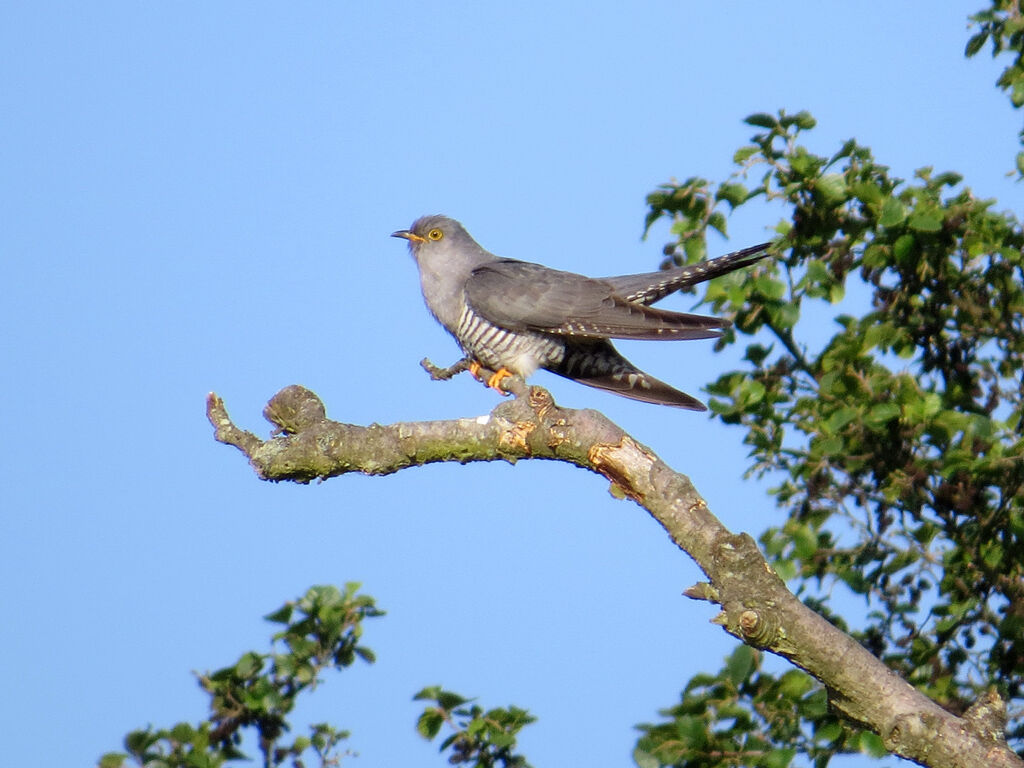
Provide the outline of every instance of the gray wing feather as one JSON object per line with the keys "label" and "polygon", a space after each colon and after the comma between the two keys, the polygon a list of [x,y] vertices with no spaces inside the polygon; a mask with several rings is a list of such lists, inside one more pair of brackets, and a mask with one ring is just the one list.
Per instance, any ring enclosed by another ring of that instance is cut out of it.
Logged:
{"label": "gray wing feather", "polygon": [[730,323],[720,319],[656,309],[628,301],[619,295],[608,280],[597,280],[531,263],[502,259],[482,265],[473,270],[465,285],[466,297],[472,309],[494,324],[510,330],[530,330],[557,334],[594,338],[653,339],[695,339],[716,337]]}

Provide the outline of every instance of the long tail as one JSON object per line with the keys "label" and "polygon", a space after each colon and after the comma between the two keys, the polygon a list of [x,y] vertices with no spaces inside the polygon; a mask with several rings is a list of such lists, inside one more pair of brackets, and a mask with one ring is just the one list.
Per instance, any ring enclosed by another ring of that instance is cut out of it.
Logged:
{"label": "long tail", "polygon": [[617,295],[629,302],[650,305],[679,289],[700,283],[750,265],[764,258],[771,243],[763,243],[693,265],[640,274],[601,278],[612,285]]}
{"label": "long tail", "polygon": [[649,403],[665,405],[703,412],[707,408],[697,399],[640,370],[623,357],[606,339],[597,341],[572,343],[568,347],[562,363],[548,370],[582,384],[611,392],[627,398]]}

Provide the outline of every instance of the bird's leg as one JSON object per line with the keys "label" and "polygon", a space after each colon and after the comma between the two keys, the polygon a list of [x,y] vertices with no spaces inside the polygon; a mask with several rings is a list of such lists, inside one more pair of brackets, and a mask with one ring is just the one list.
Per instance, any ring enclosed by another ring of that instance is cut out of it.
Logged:
{"label": "bird's leg", "polygon": [[497,391],[506,396],[511,393],[501,387],[501,383],[506,377],[510,377],[514,375],[504,367],[495,372],[484,368],[479,362],[474,361],[469,363],[469,369],[472,375],[488,387]]}
{"label": "bird's leg", "polygon": [[437,381],[442,380],[448,380],[457,374],[467,370],[472,370],[472,365],[477,365],[467,357],[458,361],[450,367],[441,367],[434,364],[433,362],[426,358],[420,361],[420,365],[426,370],[433,380]]}
{"label": "bird's leg", "polygon": [[502,380],[514,375],[504,367],[495,372],[484,367],[478,362],[466,356],[449,367],[440,367],[425,357],[419,364],[426,370],[433,380],[447,380],[462,372],[467,370],[480,382],[504,395],[511,394],[501,387]]}

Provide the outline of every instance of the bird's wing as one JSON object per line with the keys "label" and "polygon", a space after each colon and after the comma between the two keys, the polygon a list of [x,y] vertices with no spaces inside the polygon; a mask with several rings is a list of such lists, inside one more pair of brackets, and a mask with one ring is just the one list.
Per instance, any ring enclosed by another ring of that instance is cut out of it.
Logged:
{"label": "bird's wing", "polygon": [[649,273],[602,278],[601,280],[611,285],[616,294],[631,302],[648,305],[656,302],[674,291],[712,279],[752,264],[764,258],[771,243],[764,243],[689,266],[672,268]]}
{"label": "bird's wing", "polygon": [[494,324],[512,330],[531,330],[564,335],[594,338],[650,339],[696,339],[717,337],[729,322],[716,318],[661,310],[630,302],[619,296],[609,282],[551,269],[538,264],[502,259],[481,265],[473,270],[465,285],[466,297],[472,309]]}

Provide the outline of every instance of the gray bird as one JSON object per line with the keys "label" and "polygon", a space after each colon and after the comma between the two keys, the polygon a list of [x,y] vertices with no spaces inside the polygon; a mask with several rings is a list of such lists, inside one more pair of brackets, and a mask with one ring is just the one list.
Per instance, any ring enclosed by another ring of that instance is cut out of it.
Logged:
{"label": "gray bird", "polygon": [[609,339],[701,339],[718,337],[731,323],[721,319],[664,310],[648,306],[675,291],[752,264],[766,255],[767,242],[695,265],[641,274],[593,279],[527,262],[500,258],[481,247],[457,221],[439,214],[417,219],[410,229],[393,232],[392,236],[406,239],[420,271],[422,291],[430,312],[456,338],[476,376],[481,366],[496,372],[486,383],[497,390],[503,377],[513,374],[525,379],[540,367],[577,382],[637,400],[695,410],[706,410],[700,401],[639,370],[616,351]]}

